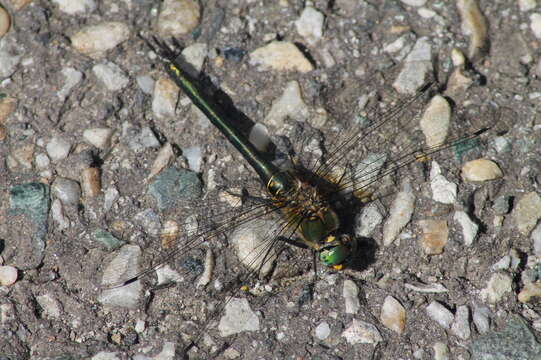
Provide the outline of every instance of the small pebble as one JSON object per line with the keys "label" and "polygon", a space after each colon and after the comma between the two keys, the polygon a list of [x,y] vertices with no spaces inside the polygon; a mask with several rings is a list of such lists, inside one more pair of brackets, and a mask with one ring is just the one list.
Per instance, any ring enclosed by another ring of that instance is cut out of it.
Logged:
{"label": "small pebble", "polygon": [[15,162],[11,167],[16,164],[16,166],[22,166],[23,168],[30,169],[32,168],[32,164],[33,156],[35,148],[35,144],[31,143],[27,143],[16,147],[11,153],[10,158]]}
{"label": "small pebble", "polygon": [[103,245],[107,251],[111,252],[119,248],[123,245],[123,242],[104,229],[98,228],[92,234],[93,239]]}
{"label": "small pebble", "polygon": [[9,77],[17,70],[23,56],[24,50],[20,48],[20,43],[16,37],[6,36],[1,38],[0,45],[0,79],[5,79]]}
{"label": "small pebble", "polygon": [[175,110],[180,89],[178,87],[172,80],[168,78],[162,77],[157,80],[154,85],[154,88],[152,104],[152,110],[155,116],[159,118],[163,118],[172,117],[175,115]]}
{"label": "small pebble", "polygon": [[463,340],[467,340],[471,335],[471,331],[469,321],[470,315],[470,311],[467,305],[462,305],[457,308],[455,315],[454,321],[451,326],[451,331],[458,337]]}
{"label": "small pebble", "polygon": [[100,170],[97,168],[85,168],[81,173],[81,187],[85,198],[91,198],[96,196],[100,193],[101,189],[101,181]]}
{"label": "small pebble", "polygon": [[43,311],[43,313],[46,317],[55,319],[59,319],[61,315],[62,311],[62,307],[59,301],[49,294],[41,295],[35,297],[37,302]]}
{"label": "small pebble", "polygon": [[531,233],[531,237],[533,244],[534,254],[539,257],[541,257],[541,223],[540,221]]}
{"label": "small pebble", "polygon": [[87,129],[83,132],[83,136],[87,142],[96,147],[100,149],[106,149],[110,147],[111,143],[111,138],[113,134],[113,130],[109,128],[90,128],[92,129]]}
{"label": "small pebble", "polygon": [[211,250],[207,248],[206,253],[205,262],[204,266],[204,270],[203,272],[197,281],[196,286],[200,288],[204,287],[210,283],[215,266],[215,261],[214,256]]}
{"label": "small pebble", "polygon": [[37,154],[34,161],[36,166],[40,169],[45,169],[50,165],[50,161],[49,157],[45,154],[43,153],[39,153],[41,154]]}
{"label": "small pebble", "polygon": [[518,3],[520,11],[525,12],[532,10],[536,7],[537,0],[518,0]]}
{"label": "small pebble", "polygon": [[256,123],[250,131],[249,136],[249,140],[259,151],[263,152],[267,152],[268,147],[271,142],[267,127],[260,123]]}
{"label": "small pebble", "polygon": [[11,24],[11,19],[9,14],[6,9],[0,6],[0,38],[1,38],[9,31]]}
{"label": "small pebble", "polygon": [[502,257],[499,261],[492,265],[491,269],[494,271],[498,271],[507,270],[510,268],[511,260],[511,256],[509,255],[505,255],[507,256]]}
{"label": "small pebble", "polygon": [[233,245],[238,258],[245,266],[254,271],[259,271],[261,277],[269,274],[273,267],[273,263],[278,255],[274,246],[267,251],[267,244],[271,235],[278,231],[275,221],[269,220],[257,219],[236,228],[230,236],[229,241]]}
{"label": "small pebble", "polygon": [[311,45],[315,45],[323,36],[324,17],[322,13],[310,6],[307,6],[303,11],[299,19],[295,23],[296,28],[298,33]]}
{"label": "small pebble", "polygon": [[259,318],[252,310],[246,298],[238,299],[240,298],[230,298],[230,299],[225,306],[225,314],[220,320],[218,327],[221,336],[224,337],[247,331],[257,331],[260,329]]}
{"label": "small pebble", "polygon": [[131,150],[137,153],[142,151],[148,148],[156,148],[160,147],[160,143],[156,137],[153,131],[150,127],[147,126],[142,128],[140,132],[134,136],[130,137],[128,144]]}
{"label": "small pebble", "polygon": [[443,253],[443,250],[448,241],[449,230],[448,228],[447,221],[443,220],[423,220],[419,221],[419,227],[421,227],[423,234],[420,239],[420,244],[425,254],[430,255],[438,255]]}
{"label": "small pebble", "polygon": [[161,266],[156,269],[157,283],[160,286],[173,283],[179,283],[183,281],[184,281],[184,279],[180,274],[180,273],[174,270],[168,265],[166,265],[168,264]]}
{"label": "small pebble", "polygon": [[263,47],[257,49],[250,54],[250,65],[257,66],[259,71],[273,70],[284,71],[298,71],[302,73],[306,73],[311,71],[315,68],[302,53],[293,43],[281,41],[274,41]]}
{"label": "small pebble", "polygon": [[472,245],[477,235],[479,227],[476,223],[472,221],[468,214],[463,211],[456,211],[453,217],[454,221],[458,222],[462,229],[462,233],[464,245],[468,246]]}
{"label": "small pebble", "polygon": [[484,334],[490,330],[490,310],[488,307],[476,304],[474,307],[473,316],[473,321],[477,330],[480,334]]}
{"label": "small pebble", "polygon": [[462,170],[462,177],[465,181],[470,182],[481,182],[490,180],[494,180],[502,177],[503,173],[496,163],[490,160],[484,159],[478,159],[467,162],[463,165]]}
{"label": "small pebble", "polygon": [[437,283],[425,284],[410,284],[406,283],[405,288],[415,291],[423,293],[445,293],[449,291],[446,287],[441,284]]}
{"label": "small pebble", "polygon": [[46,150],[49,156],[53,162],[57,162],[66,158],[68,155],[71,148],[71,144],[68,141],[61,137],[55,136],[50,140],[46,146]]}
{"label": "small pebble", "polygon": [[355,314],[359,311],[360,307],[359,293],[359,289],[355,283],[351,280],[344,280],[343,285],[343,290],[342,294],[344,298],[345,304],[345,314]]}
{"label": "small pebble", "polygon": [[526,303],[528,302],[533,298],[540,298],[541,296],[541,284],[539,283],[526,283],[525,285],[519,293],[517,297],[518,301],[522,303]]}
{"label": "small pebble", "polygon": [[109,211],[114,203],[115,203],[119,196],[119,194],[118,189],[114,186],[110,186],[112,187],[107,188],[104,195],[104,203],[103,207],[105,212]]}
{"label": "small pebble", "polygon": [[404,308],[395,298],[391,296],[387,296],[385,299],[381,309],[380,320],[383,325],[401,335],[404,331],[406,322],[406,312]]}
{"label": "small pebble", "polygon": [[492,207],[495,213],[499,215],[505,215],[509,212],[510,208],[511,201],[511,197],[506,195],[501,195],[503,196],[500,196],[495,199]]}
{"label": "small pebble", "polygon": [[61,89],[56,92],[58,98],[64,101],[71,92],[73,88],[83,80],[83,76],[82,72],[70,67],[66,67],[68,68],[63,68],[61,72],[65,79]]}
{"label": "small pebble", "polygon": [[539,13],[534,13],[530,15],[530,26],[533,33],[536,38],[540,39],[541,37],[541,14]]}
{"label": "small pebble", "polygon": [[314,334],[315,332],[315,337],[320,340],[324,340],[329,337],[331,330],[330,332],[330,327],[328,323],[326,322],[321,322],[315,329]]}
{"label": "small pebble", "polygon": [[9,286],[13,284],[17,281],[18,273],[16,268],[12,266],[0,266],[0,286]]}
{"label": "small pebble", "polygon": [[373,232],[377,226],[381,223],[383,219],[383,215],[380,213],[376,204],[372,202],[365,206],[363,208],[360,214],[356,215],[355,224],[355,235],[363,237],[369,237]]}
{"label": "small pebble", "polygon": [[70,223],[69,219],[65,216],[62,204],[60,200],[58,199],[54,199],[51,205],[51,214],[53,219],[57,224],[57,230],[61,231],[66,229],[70,227]]}
{"label": "small pebble", "polygon": [[541,217],[541,197],[535,192],[530,192],[523,195],[518,201],[512,214],[514,218],[519,232],[523,235],[528,236],[535,227],[538,221]]}
{"label": "small pebble", "polygon": [[7,96],[5,97],[0,99],[0,125],[3,125],[16,108],[17,103],[17,99]]}
{"label": "small pebble", "polygon": [[309,115],[309,110],[302,97],[301,89],[297,81],[290,81],[286,86],[281,96],[273,102],[271,108],[264,121],[265,124],[275,127],[277,129],[281,129],[284,125],[285,119],[290,118],[297,121],[304,121]]}
{"label": "small pebble", "polygon": [[159,209],[161,210],[174,207],[179,200],[193,200],[197,198],[201,195],[201,181],[196,173],[185,169],[180,169],[171,167],[165,169],[159,174],[153,178],[153,180],[149,185],[149,193],[156,201]]}
{"label": "small pebble", "polygon": [[341,336],[345,337],[348,343],[352,345],[359,344],[376,344],[384,340],[376,327],[370,323],[355,319],[353,319],[349,327],[344,330]]}
{"label": "small pebble", "polygon": [[141,211],[134,215],[133,220],[137,225],[139,227],[144,230],[145,233],[154,237],[159,235],[162,227],[160,217],[152,208],[148,208]]}
{"label": "small pebble", "polygon": [[152,95],[154,89],[155,83],[154,79],[151,77],[147,75],[141,75],[136,77],[136,82],[139,87],[144,93],[148,95]]}
{"label": "small pebble", "polygon": [[409,6],[416,7],[420,7],[425,5],[427,0],[399,0],[403,3]]}
{"label": "small pebble", "polygon": [[451,118],[451,108],[447,100],[442,95],[436,95],[431,100],[424,112],[419,124],[422,131],[426,139],[426,143],[429,148],[435,147],[443,144],[447,136]]}
{"label": "small pebble", "polygon": [[56,3],[61,11],[67,14],[72,15],[80,14],[87,15],[91,13],[95,10],[97,6],[94,0],[53,0],[54,3]]}
{"label": "small pebble", "polygon": [[435,201],[446,204],[454,204],[456,200],[458,188],[457,184],[449,181],[442,175],[440,165],[435,161],[433,161],[430,172],[430,184],[432,192],[432,197]]}
{"label": "small pebble", "polygon": [[448,346],[444,343],[440,342],[436,342],[433,346],[434,352],[434,360],[448,360],[450,359],[449,354],[449,350]]}
{"label": "small pebble", "polygon": [[481,290],[479,294],[482,301],[494,304],[498,303],[506,294],[512,292],[512,284],[513,280],[510,276],[504,273],[496,273],[491,276],[488,282],[487,287]]}
{"label": "small pebble", "polygon": [[403,189],[396,196],[392,203],[388,218],[383,227],[383,246],[390,246],[396,239],[401,230],[410,222],[414,209],[415,197],[409,184],[404,184]]}
{"label": "small pebble", "polygon": [[182,50],[182,56],[184,57],[185,61],[192,65],[196,71],[195,75],[191,73],[192,76],[197,76],[202,69],[205,60],[208,54],[208,45],[205,43],[196,43],[187,47]]}
{"label": "small pebble", "polygon": [[440,303],[436,301],[432,301],[425,309],[428,315],[431,319],[435,321],[441,326],[446,329],[450,329],[452,323],[454,319],[453,313]]}
{"label": "small pebble", "polygon": [[408,54],[403,63],[403,67],[393,84],[393,88],[398,92],[402,94],[415,94],[420,87],[426,84],[427,78],[433,70],[431,47],[427,37],[423,37],[418,39],[410,53]]}
{"label": "small pebble", "polygon": [[93,58],[99,58],[104,56],[106,51],[112,49],[129,38],[130,32],[129,28],[126,24],[119,22],[105,22],[100,24],[85,27],[71,37],[73,47],[80,52]]}
{"label": "small pebble", "polygon": [[471,59],[475,59],[485,51],[488,45],[488,27],[487,22],[484,16],[481,12],[475,0],[457,0],[457,7],[462,20],[462,31],[464,35],[469,37],[468,57]]}
{"label": "small pebble", "polygon": [[201,10],[198,2],[193,0],[165,0],[161,5],[161,11],[158,18],[157,27],[159,33],[162,38],[178,37],[178,36],[186,34],[194,30],[199,23],[201,15]]}
{"label": "small pebble", "polygon": [[162,146],[157,155],[153,163],[151,168],[147,180],[155,176],[161,172],[165,168],[174,160],[175,156],[173,149],[170,143],[167,143]]}
{"label": "small pebble", "polygon": [[122,89],[128,85],[129,79],[125,72],[116,64],[111,62],[107,62],[102,64],[97,64],[91,69],[100,82],[110,91],[117,91]]}
{"label": "small pebble", "polygon": [[193,146],[191,147],[183,148],[182,151],[182,155],[187,159],[190,170],[195,171],[193,172],[199,173],[201,170],[202,155],[202,151],[200,146]]}
{"label": "small pebble", "polygon": [[387,159],[387,155],[383,153],[376,153],[368,152],[365,156],[355,167],[354,171],[355,175],[355,187],[362,190],[365,189],[369,189],[371,184],[377,179],[380,172]]}

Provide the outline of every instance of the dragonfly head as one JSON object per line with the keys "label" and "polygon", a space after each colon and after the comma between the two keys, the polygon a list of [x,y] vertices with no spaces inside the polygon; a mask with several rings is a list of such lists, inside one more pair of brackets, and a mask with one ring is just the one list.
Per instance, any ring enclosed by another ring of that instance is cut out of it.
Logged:
{"label": "dragonfly head", "polygon": [[323,248],[319,253],[320,261],[322,261],[324,265],[331,267],[337,267],[341,265],[351,256],[355,253],[356,244],[356,240],[347,235],[341,235],[338,239],[333,235],[329,235],[326,240],[326,243]]}

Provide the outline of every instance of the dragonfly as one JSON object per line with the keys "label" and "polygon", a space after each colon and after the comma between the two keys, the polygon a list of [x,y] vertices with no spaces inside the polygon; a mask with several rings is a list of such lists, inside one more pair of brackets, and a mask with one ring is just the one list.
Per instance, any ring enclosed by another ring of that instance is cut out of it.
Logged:
{"label": "dragonfly", "polygon": [[[491,126],[486,124],[445,137],[439,143],[427,145],[421,140],[422,133],[413,134],[417,125],[414,118],[404,117],[404,110],[437,91],[436,82],[426,84],[413,96],[402,101],[382,112],[374,111],[366,124],[348,132],[347,136],[337,135],[327,154],[307,164],[300,158],[291,158],[287,166],[281,166],[270,160],[269,156],[255,146],[239,129],[234,118],[209,97],[196,79],[186,70],[181,58],[167,43],[155,38],[145,41],[161,59],[165,71],[191,101],[208,119],[240,154],[257,175],[263,192],[263,197],[247,196],[252,200],[248,206],[242,206],[239,210],[214,214],[213,224],[185,234],[174,248],[161,257],[158,262],[115,286],[124,286],[139,280],[162,266],[199,248],[206,243],[211,249],[216,239],[242,226],[266,217],[274,218],[276,226],[265,235],[265,241],[248,255],[249,268],[241,278],[241,283],[261,272],[264,265],[275,259],[272,255],[275,251],[291,246],[302,250],[310,258],[313,268],[319,267],[338,272],[348,269],[356,269],[364,256],[360,239],[352,234],[344,217],[348,212],[348,205],[362,206],[383,196],[380,187],[384,179],[394,176],[411,165],[423,163],[446,150],[461,147],[475,147],[476,141],[491,131]],[[378,150],[363,160],[358,160],[358,166],[349,169],[345,164],[352,160],[351,154],[357,154],[374,144],[379,144]],[[227,288],[225,297],[217,312],[222,310],[238,290]],[[288,265],[295,266],[295,261],[290,261]]]}

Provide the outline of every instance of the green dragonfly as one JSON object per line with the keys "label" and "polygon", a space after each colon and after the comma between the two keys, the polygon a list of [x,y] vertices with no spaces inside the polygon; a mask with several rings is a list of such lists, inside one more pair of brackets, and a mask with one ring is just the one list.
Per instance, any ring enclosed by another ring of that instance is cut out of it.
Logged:
{"label": "green dragonfly", "polygon": [[[344,203],[351,203],[351,198],[357,204],[362,205],[381,196],[378,187],[384,178],[392,176],[410,165],[425,161],[435,154],[451,148],[469,146],[490,130],[490,126],[476,127],[472,130],[448,136],[438,144],[426,145],[411,136],[415,125],[413,119],[401,116],[406,108],[436,91],[436,83],[427,84],[414,96],[371,118],[368,124],[350,132],[347,136],[336,137],[332,149],[325,157],[305,166],[300,160],[293,159],[286,169],[269,160],[268,155],[257,149],[237,127],[235,121],[205,94],[196,80],[186,70],[178,54],[163,42],[155,39],[147,42],[163,61],[167,73],[196,106],[237,150],[257,174],[266,197],[235,212],[216,214],[212,226],[204,227],[184,236],[175,248],[161,257],[157,263],[120,284],[126,285],[140,279],[163,265],[196,249],[206,242],[212,244],[213,240],[234,230],[238,227],[264,217],[272,216],[277,219],[277,228],[268,231],[264,245],[257,248],[250,261],[259,265],[247,272],[240,280],[245,281],[260,271],[264,264],[272,258],[269,254],[275,249],[289,246],[312,250],[314,267],[317,259],[325,266],[336,272],[346,268],[355,269],[363,255],[359,238],[350,234],[342,217]],[[380,152],[349,172],[344,165],[348,156],[362,148],[372,143],[379,143]],[[218,310],[222,310],[236,291],[232,288]],[[392,138],[378,138],[379,134],[390,134]],[[384,167],[374,165],[386,163]]]}

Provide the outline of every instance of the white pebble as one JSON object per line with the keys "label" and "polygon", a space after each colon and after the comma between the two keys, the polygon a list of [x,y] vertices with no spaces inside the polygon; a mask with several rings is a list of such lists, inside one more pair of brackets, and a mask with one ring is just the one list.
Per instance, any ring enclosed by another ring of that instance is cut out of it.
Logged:
{"label": "white pebble", "polygon": [[68,68],[63,68],[61,72],[65,79],[61,89],[56,93],[59,99],[63,100],[70,94],[72,89],[80,82],[82,81],[83,77],[82,72],[70,67],[66,67]]}
{"label": "white pebble", "polygon": [[96,4],[94,0],[53,0],[53,2],[57,4],[60,10],[65,13],[71,15],[81,14],[83,15],[92,13],[96,8]]}
{"label": "white pebble", "polygon": [[458,186],[454,183],[449,181],[442,175],[440,166],[435,160],[432,163],[430,174],[430,184],[432,192],[432,198],[436,201],[446,204],[454,204],[456,200]]}
{"label": "white pebble", "polygon": [[520,11],[525,12],[526,12],[533,9],[537,6],[537,0],[518,0],[518,3]]}
{"label": "white pebble", "polygon": [[477,235],[478,230],[479,226],[474,222],[470,218],[466,212],[462,211],[456,211],[454,215],[453,219],[460,224],[462,230],[464,245],[471,246]]}
{"label": "white pebble", "polygon": [[202,69],[204,61],[207,56],[208,52],[208,47],[206,43],[195,43],[183,49],[182,55],[186,61],[194,67],[197,73],[190,75],[197,76]]}
{"label": "white pebble", "polygon": [[426,311],[430,318],[435,321],[441,326],[446,329],[450,329],[450,327],[454,319],[453,313],[440,303],[436,301],[432,301],[426,308]]}
{"label": "white pebble", "polygon": [[449,349],[447,345],[441,342],[437,342],[433,345],[434,353],[434,360],[449,360]]}
{"label": "white pebble", "polygon": [[487,333],[490,329],[490,310],[488,307],[475,304],[473,314],[473,321],[476,327],[477,331],[481,334]]}
{"label": "white pebble", "polygon": [[16,268],[12,266],[0,266],[0,285],[3,286],[9,286],[15,283],[17,279],[18,273]]}
{"label": "white pebble", "polygon": [[250,65],[257,66],[259,71],[263,71],[271,69],[281,71],[298,71],[302,73],[306,73],[313,70],[313,66],[303,54],[293,43],[281,41],[274,41],[269,44],[253,51],[250,55]]}
{"label": "white pebble", "polygon": [[488,282],[487,287],[481,290],[479,294],[480,297],[484,302],[488,302],[492,304],[498,303],[506,294],[512,292],[512,284],[513,280],[509,275],[502,273],[496,273],[491,276]]}
{"label": "white pebble", "polygon": [[168,78],[161,77],[154,83],[154,88],[152,104],[152,110],[155,116],[159,118],[171,117],[175,115],[175,109],[180,89],[178,87],[173,81]]}
{"label": "white pebble", "polygon": [[38,154],[37,154],[35,158],[35,164],[39,169],[43,169],[47,168],[50,164],[50,160],[48,156],[46,154],[42,153]]}
{"label": "white pebble", "polygon": [[99,80],[110,91],[116,91],[120,90],[128,85],[129,79],[124,72],[119,66],[111,62],[107,62],[102,64],[97,64],[92,68],[93,72]]}
{"label": "white pebble", "polygon": [[541,38],[541,14],[537,13],[535,13],[530,15],[530,20],[531,24],[530,26],[533,33],[536,38]]}
{"label": "white pebble", "polygon": [[462,21],[462,30],[463,34],[470,37],[469,42],[468,56],[471,60],[480,55],[481,51],[485,50],[488,42],[488,27],[487,22],[484,16],[481,12],[475,0],[457,0],[457,8],[460,14]]}
{"label": "white pebble", "polygon": [[345,314],[356,314],[360,308],[360,301],[358,296],[359,294],[359,290],[357,286],[353,281],[349,280],[344,280],[343,285],[343,295],[345,303]]}
{"label": "white pebble", "polygon": [[315,332],[315,337],[320,340],[325,340],[330,334],[330,327],[328,323],[326,322],[322,322],[316,327]]}
{"label": "white pebble", "polygon": [[105,52],[115,47],[119,44],[128,39],[130,32],[129,28],[126,24],[119,22],[105,22],[100,24],[86,27],[81,30],[71,37],[72,44],[75,49],[84,54],[94,58],[99,58],[105,55]]}
{"label": "white pebble", "polygon": [[415,197],[409,184],[405,184],[402,191],[397,194],[392,204],[388,218],[383,227],[383,245],[388,246],[392,244],[402,229],[410,222],[414,209]]}
{"label": "white pebble", "polygon": [[286,118],[290,118],[297,121],[303,121],[308,117],[309,111],[307,106],[303,100],[300,86],[297,81],[290,81],[286,86],[281,96],[273,102],[271,108],[264,121],[266,125],[270,125],[278,129],[282,128],[283,125]]}
{"label": "white pebble", "polygon": [[323,14],[312,7],[307,6],[303,11],[299,19],[295,23],[296,28],[298,33],[311,45],[315,44],[322,38],[323,34],[323,30],[324,18]]}
{"label": "white pebble", "polygon": [[60,160],[65,159],[68,155],[71,148],[71,144],[68,141],[61,137],[56,136],[52,138],[46,146],[46,150],[49,156],[54,163]]}
{"label": "white pebble", "polygon": [[393,88],[401,94],[414,94],[422,86],[426,83],[426,79],[432,71],[433,66],[432,62],[431,47],[428,38],[423,37],[418,39],[412,50],[410,52],[405,59],[403,67],[393,84]]}
{"label": "white pebble", "polygon": [[39,305],[43,310],[43,312],[47,317],[56,319],[60,318],[60,316],[62,311],[62,307],[60,303],[52,296],[48,294],[36,296],[36,300]]}
{"label": "white pebble", "polygon": [[471,331],[469,322],[470,312],[468,306],[464,305],[458,307],[456,312],[453,324],[451,326],[451,331],[462,340],[466,340],[471,336]]}
{"label": "white pebble", "polygon": [[341,335],[346,338],[347,342],[352,345],[364,343],[365,344],[376,344],[382,341],[383,339],[380,333],[376,327],[370,323],[355,319],[353,319],[351,324]]}
{"label": "white pebble", "polygon": [[113,130],[109,128],[90,128],[92,129],[87,129],[83,132],[83,136],[87,142],[96,147],[100,149],[106,149],[110,147],[111,143],[111,138],[113,134]]}
{"label": "white pebble", "polygon": [[426,0],[399,0],[403,3],[409,6],[416,7],[424,6],[426,2]]}
{"label": "white pebble", "polygon": [[540,221],[531,233],[531,238],[533,242],[534,254],[541,257],[541,223]]}

